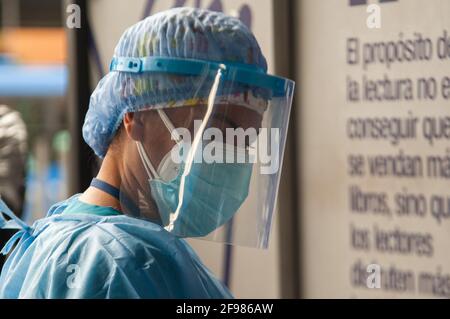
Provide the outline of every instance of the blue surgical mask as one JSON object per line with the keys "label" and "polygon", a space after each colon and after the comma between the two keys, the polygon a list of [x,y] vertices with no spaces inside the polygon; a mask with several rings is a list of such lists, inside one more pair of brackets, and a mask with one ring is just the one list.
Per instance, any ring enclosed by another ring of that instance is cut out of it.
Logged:
{"label": "blue surgical mask", "polygon": [[[200,164],[194,162],[189,166],[184,163],[178,164],[173,161],[171,154],[172,150],[163,158],[155,174],[155,178],[148,177],[152,196],[157,205],[163,224],[168,231],[179,237],[202,237],[209,234],[229,221],[247,198],[252,172],[253,165],[246,163],[207,163],[203,160]],[[151,167],[143,147],[138,143],[138,149],[144,164]],[[224,156],[231,152],[236,153],[236,148],[224,147],[221,143],[216,147],[225,151]]]}

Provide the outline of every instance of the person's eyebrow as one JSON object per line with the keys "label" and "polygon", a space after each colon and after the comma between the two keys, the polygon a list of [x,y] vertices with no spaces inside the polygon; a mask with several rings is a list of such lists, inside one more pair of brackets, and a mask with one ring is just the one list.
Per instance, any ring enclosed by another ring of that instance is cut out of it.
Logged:
{"label": "person's eyebrow", "polygon": [[219,113],[215,113],[212,117],[218,120],[222,120],[226,122],[234,129],[236,129],[240,127],[239,125],[227,116],[224,114]]}

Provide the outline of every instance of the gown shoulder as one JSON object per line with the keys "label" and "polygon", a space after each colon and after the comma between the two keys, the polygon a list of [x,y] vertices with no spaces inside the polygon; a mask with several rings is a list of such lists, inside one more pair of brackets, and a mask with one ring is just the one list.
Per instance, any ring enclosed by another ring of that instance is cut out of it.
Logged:
{"label": "gown shoulder", "polygon": [[59,214],[62,206],[57,206],[49,217],[35,223],[33,234],[21,240],[8,259],[0,278],[0,297],[13,298],[232,298],[231,293],[203,264],[193,250],[185,241],[170,234],[160,226],[150,222],[127,216],[97,216],[85,214]]}

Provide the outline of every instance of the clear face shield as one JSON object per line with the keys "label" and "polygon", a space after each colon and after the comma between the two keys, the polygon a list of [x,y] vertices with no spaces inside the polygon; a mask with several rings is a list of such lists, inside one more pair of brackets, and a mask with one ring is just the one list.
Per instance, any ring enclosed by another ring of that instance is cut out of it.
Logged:
{"label": "clear face shield", "polygon": [[[133,92],[143,101],[153,101],[129,115],[132,120],[131,138],[133,142],[123,152],[125,166],[121,177],[122,181],[120,188],[121,207],[125,213],[135,217],[147,219],[157,223],[176,236],[184,238],[198,238],[250,247],[267,248],[277,196],[294,87],[294,83],[289,80],[268,75],[249,66],[211,63],[203,61],[160,58],[115,58],[111,66],[112,71],[127,72],[132,82]],[[156,103],[147,94],[154,91],[165,92],[174,98],[168,102]]]}

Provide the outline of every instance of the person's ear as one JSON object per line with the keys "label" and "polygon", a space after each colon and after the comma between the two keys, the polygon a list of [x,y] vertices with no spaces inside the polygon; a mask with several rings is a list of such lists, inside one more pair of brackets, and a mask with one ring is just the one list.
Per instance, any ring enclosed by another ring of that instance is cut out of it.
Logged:
{"label": "person's ear", "polygon": [[124,117],[123,123],[128,136],[133,140],[137,141],[141,141],[144,133],[144,128],[141,117],[138,114],[134,113],[127,113]]}

